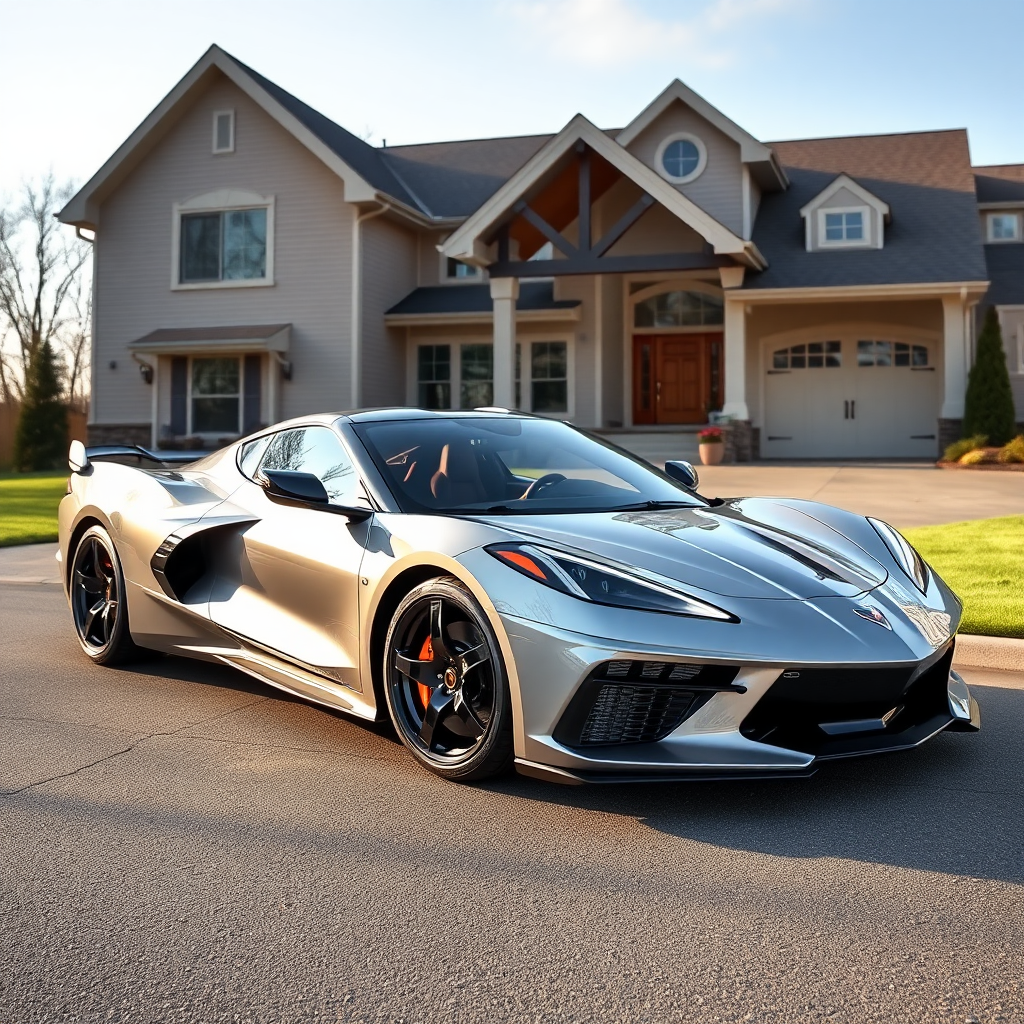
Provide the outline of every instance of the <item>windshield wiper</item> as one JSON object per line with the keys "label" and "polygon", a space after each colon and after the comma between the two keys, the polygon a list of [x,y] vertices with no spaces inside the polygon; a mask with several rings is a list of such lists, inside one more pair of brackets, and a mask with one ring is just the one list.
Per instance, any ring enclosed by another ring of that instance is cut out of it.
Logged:
{"label": "windshield wiper", "polygon": [[673,509],[684,508],[689,509],[701,507],[699,503],[679,500],[648,500],[648,501],[627,505],[617,506],[608,511],[632,511],[655,510]]}
{"label": "windshield wiper", "polygon": [[500,513],[511,514],[518,514],[528,509],[522,508],[513,508],[505,504],[500,504],[482,508],[467,508],[445,509],[436,510],[441,514],[448,515],[480,515]]}

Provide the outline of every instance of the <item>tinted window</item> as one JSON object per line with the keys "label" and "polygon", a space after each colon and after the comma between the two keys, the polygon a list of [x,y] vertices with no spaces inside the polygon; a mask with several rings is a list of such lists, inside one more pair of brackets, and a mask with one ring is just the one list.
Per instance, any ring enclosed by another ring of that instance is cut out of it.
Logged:
{"label": "tinted window", "polygon": [[289,430],[273,435],[260,466],[260,470],[276,469],[310,473],[318,477],[324,485],[332,503],[352,506],[361,493],[355,469],[345,449],[337,435],[330,428],[315,426]]}
{"label": "tinted window", "polygon": [[384,475],[404,511],[478,511],[501,505],[500,510],[519,513],[580,511],[600,511],[642,506],[649,501],[700,506],[703,502],[646,463],[557,421],[493,416],[390,421],[358,424],[354,427],[370,455]]}

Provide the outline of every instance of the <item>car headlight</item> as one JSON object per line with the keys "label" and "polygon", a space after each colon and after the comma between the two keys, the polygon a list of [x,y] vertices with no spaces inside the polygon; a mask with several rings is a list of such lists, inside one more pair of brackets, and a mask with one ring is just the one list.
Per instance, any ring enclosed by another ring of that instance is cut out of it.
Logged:
{"label": "car headlight", "polygon": [[733,622],[739,621],[734,615],[694,597],[650,580],[643,579],[607,564],[533,544],[513,543],[488,545],[485,550],[500,561],[531,579],[576,598],[598,604]]}
{"label": "car headlight", "polygon": [[867,516],[868,521],[876,531],[907,576],[912,580],[923,594],[927,592],[929,574],[927,565],[913,547],[895,528],[884,522]]}

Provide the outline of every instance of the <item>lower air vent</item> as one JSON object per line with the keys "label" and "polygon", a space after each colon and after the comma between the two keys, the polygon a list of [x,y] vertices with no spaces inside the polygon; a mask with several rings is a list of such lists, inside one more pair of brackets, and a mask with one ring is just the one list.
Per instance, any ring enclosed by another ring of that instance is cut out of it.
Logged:
{"label": "lower air vent", "polygon": [[745,692],[745,687],[731,685],[739,669],[729,666],[647,661],[613,661],[599,665],[581,685],[554,732],[554,739],[568,747],[583,747],[654,742],[665,738],[717,693],[722,691]]}

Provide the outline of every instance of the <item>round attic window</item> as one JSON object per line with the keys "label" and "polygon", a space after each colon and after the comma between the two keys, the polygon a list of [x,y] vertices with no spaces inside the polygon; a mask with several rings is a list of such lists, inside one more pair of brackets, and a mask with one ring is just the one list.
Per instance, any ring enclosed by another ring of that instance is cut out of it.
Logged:
{"label": "round attic window", "polygon": [[674,184],[684,184],[697,178],[703,171],[706,165],[707,157],[706,149],[702,141],[696,136],[686,133],[676,133],[663,140],[656,155],[656,166],[660,174]]}

